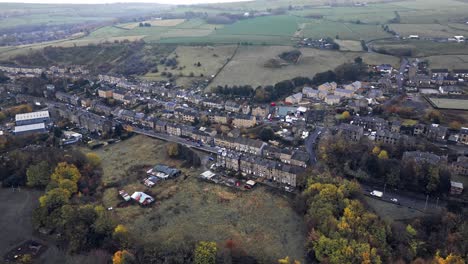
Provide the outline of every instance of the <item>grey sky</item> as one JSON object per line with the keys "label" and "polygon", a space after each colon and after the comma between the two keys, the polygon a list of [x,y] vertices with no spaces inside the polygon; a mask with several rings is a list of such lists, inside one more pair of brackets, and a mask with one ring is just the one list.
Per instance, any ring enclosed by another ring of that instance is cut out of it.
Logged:
{"label": "grey sky", "polygon": [[140,2],[153,3],[176,4],[189,4],[210,3],[233,2],[247,1],[245,0],[68,0],[64,1],[56,0],[0,0],[0,2],[12,2],[35,3],[50,3],[73,4],[100,4],[104,3],[127,2]]}

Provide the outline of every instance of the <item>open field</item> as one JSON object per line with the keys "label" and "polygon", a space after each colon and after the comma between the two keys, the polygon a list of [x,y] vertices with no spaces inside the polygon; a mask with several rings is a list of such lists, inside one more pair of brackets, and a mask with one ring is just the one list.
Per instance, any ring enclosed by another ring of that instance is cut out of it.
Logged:
{"label": "open field", "polygon": [[176,26],[186,21],[184,20],[186,19],[166,19],[162,20],[160,19],[156,19],[154,20],[148,20],[140,22],[127,24],[120,26],[120,27],[128,29],[133,29],[139,27],[140,23],[148,23],[152,26],[163,27],[171,27]]}
{"label": "open field", "polygon": [[105,5],[88,5],[46,4],[31,4],[9,3],[0,3],[0,15],[5,14],[0,21],[0,29],[20,27],[35,26],[40,25],[45,26],[71,24],[77,24],[103,22],[109,22],[120,17],[139,16],[151,13],[157,10],[167,9],[166,6],[155,4],[127,4]]}
{"label": "open field", "polygon": [[383,31],[380,25],[371,25],[359,24],[336,22],[324,20],[316,20],[307,24],[303,31],[303,36],[306,37],[318,39],[326,37],[336,38],[348,40],[370,40],[375,39],[386,38],[391,37],[391,35]]}
{"label": "open field", "polygon": [[280,46],[271,46],[267,47],[259,46],[241,46],[236,55],[219,74],[212,83],[211,87],[230,85],[250,85],[254,87],[261,85],[271,85],[283,80],[290,79],[299,76],[311,77],[317,73],[333,69],[344,63],[353,61],[357,57],[361,56],[367,64],[376,64],[387,63],[398,66],[399,58],[374,53],[352,52],[344,52],[309,49],[300,49],[303,55],[298,63],[280,68],[268,68],[264,66],[269,59],[276,58],[280,53],[291,50],[293,48]]}
{"label": "open field", "polygon": [[459,99],[439,98],[432,97],[428,99],[438,108],[445,109],[468,110],[468,100]]}
{"label": "open field", "polygon": [[429,63],[429,67],[433,69],[439,69],[444,68],[452,70],[455,69],[464,69],[468,68],[468,55],[440,55],[438,56],[434,56],[424,57],[421,59],[426,59]]}
{"label": "open field", "polygon": [[392,221],[411,219],[416,217],[420,217],[426,215],[426,214],[418,210],[407,208],[409,207],[401,206],[392,203],[386,202],[373,198],[365,196],[365,203],[383,219],[388,222],[394,222]]}
{"label": "open field", "polygon": [[39,191],[24,189],[14,192],[9,188],[0,188],[0,210],[2,213],[2,217],[0,217],[0,224],[3,228],[0,229],[0,255],[2,258],[5,253],[13,247],[25,241],[33,238],[33,229],[31,221],[32,211],[38,204],[38,199],[42,192]]}
{"label": "open field", "polygon": [[447,38],[458,35],[462,35],[468,32],[461,29],[455,29],[454,27],[450,27],[445,25],[437,24],[389,24],[389,28],[397,33],[402,37],[406,37],[410,35],[418,35],[421,37]]}
{"label": "open field", "polygon": [[348,40],[336,40],[335,38],[335,42],[340,45],[340,51],[351,51],[358,52],[363,51],[362,48],[361,42],[360,41]]}
{"label": "open field", "polygon": [[[170,58],[176,58],[178,62],[178,68],[174,70],[167,68],[159,67],[159,73],[149,73],[144,76],[145,78],[152,79],[164,78],[161,74],[162,71],[170,72],[174,75],[181,75],[190,77],[192,73],[194,77],[207,76],[215,75],[218,71],[234,53],[236,49],[236,46],[229,45],[225,46],[178,46],[175,51],[168,56]],[[201,66],[197,66],[198,62],[200,62]],[[178,69],[182,67],[182,71]]]}
{"label": "open field", "polygon": [[407,57],[409,52],[412,57],[424,57],[438,55],[468,55],[468,43],[440,43],[431,41],[417,40],[383,40],[381,41],[376,41],[372,43],[373,48],[380,52],[385,52],[386,54],[399,55],[403,54]]}
{"label": "open field", "polygon": [[[107,188],[104,193],[103,202],[106,207],[113,206],[116,219],[128,226],[138,239],[149,245],[157,245],[164,248],[186,248],[194,242],[202,240],[216,241],[222,252],[226,240],[232,239],[240,249],[253,256],[263,263],[272,263],[277,259],[288,255],[299,260],[303,260],[305,227],[301,218],[291,208],[289,198],[282,194],[272,192],[263,187],[259,187],[251,191],[240,191],[201,181],[197,178],[202,169],[183,169],[183,175],[176,179],[163,181],[150,190],[136,180],[144,177],[141,167],[160,163],[180,167],[180,162],[166,158],[166,149],[167,143],[142,136],[135,136],[128,140],[94,151],[102,157],[104,173],[103,180]],[[156,199],[156,204],[148,208],[142,208],[136,205],[117,208],[117,204],[122,201],[117,194],[119,188],[131,193],[136,190],[152,193]]]}

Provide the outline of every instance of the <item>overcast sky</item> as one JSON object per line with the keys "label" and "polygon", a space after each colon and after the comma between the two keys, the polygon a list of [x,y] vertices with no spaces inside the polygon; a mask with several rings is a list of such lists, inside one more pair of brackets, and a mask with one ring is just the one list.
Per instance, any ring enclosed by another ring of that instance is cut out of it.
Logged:
{"label": "overcast sky", "polygon": [[51,3],[72,4],[70,3],[77,4],[101,4],[105,3],[126,2],[140,2],[153,3],[174,4],[189,4],[210,3],[233,2],[247,1],[245,0],[119,0],[121,1],[115,0],[68,0],[64,1],[56,0],[0,0],[0,2],[12,2],[35,3]]}

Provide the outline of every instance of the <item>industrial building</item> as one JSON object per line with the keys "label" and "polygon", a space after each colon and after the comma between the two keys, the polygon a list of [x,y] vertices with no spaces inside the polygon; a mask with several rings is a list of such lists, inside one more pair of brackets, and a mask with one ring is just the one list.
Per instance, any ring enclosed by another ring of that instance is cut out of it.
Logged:
{"label": "industrial building", "polygon": [[34,133],[44,133],[46,132],[46,128],[44,123],[39,123],[37,124],[32,124],[17,126],[15,126],[14,130],[14,134],[17,135],[22,135]]}
{"label": "industrial building", "polygon": [[34,112],[21,114],[17,114],[15,117],[15,121],[17,126],[21,126],[25,125],[43,123],[48,123],[50,120],[50,116],[48,111],[37,111],[39,112]]}

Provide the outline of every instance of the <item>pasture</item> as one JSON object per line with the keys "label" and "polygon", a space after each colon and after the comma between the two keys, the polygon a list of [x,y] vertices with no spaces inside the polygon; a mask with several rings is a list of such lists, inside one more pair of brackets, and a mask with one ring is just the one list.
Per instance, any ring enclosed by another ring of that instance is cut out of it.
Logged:
{"label": "pasture", "polygon": [[421,58],[427,60],[429,64],[429,67],[433,69],[442,69],[440,68],[453,70],[454,69],[464,69],[468,68],[468,55],[435,55],[437,56],[432,56]]}
{"label": "pasture", "polygon": [[313,77],[316,73],[331,70],[344,63],[351,62],[357,57],[361,56],[366,63],[375,64],[388,63],[394,65],[398,65],[399,59],[395,57],[375,53],[353,52],[345,52],[310,49],[305,48],[300,50],[303,55],[298,63],[279,68],[271,68],[265,67],[265,63],[272,58],[276,58],[280,53],[291,50],[291,47],[277,46],[241,46],[234,57],[218,75],[213,81],[209,88],[227,85],[250,85],[254,87],[274,84],[280,81],[294,78],[300,76],[309,77]]}
{"label": "pasture", "polygon": [[171,27],[176,26],[186,21],[184,20],[186,19],[154,19],[152,20],[147,20],[140,22],[132,23],[119,26],[126,29],[133,29],[139,27],[141,22],[142,23],[144,24],[146,23],[150,24],[153,28],[154,26],[159,27]]}
{"label": "pasture", "polygon": [[[192,168],[182,168],[183,176],[158,183],[154,188],[148,189],[137,181],[145,176],[143,167],[160,163],[180,167],[181,162],[169,159],[166,155],[166,148],[168,143],[142,136],[135,136],[129,139],[94,151],[101,157],[104,172],[103,181],[105,188],[103,203],[106,207],[114,206],[113,215],[119,222],[125,224],[140,241],[146,245],[156,245],[167,249],[182,248],[187,249],[193,243],[201,240],[216,241],[222,253],[226,241],[232,239],[239,249],[254,257],[262,263],[273,263],[277,259],[288,255],[299,260],[303,260],[305,233],[305,226],[301,217],[291,208],[290,199],[287,195],[271,191],[261,186],[249,192],[238,191],[227,187],[201,181],[196,177],[204,170]],[[116,207],[122,201],[117,193],[121,188],[130,193],[137,190],[151,193],[156,199],[156,203],[147,209],[136,205],[131,205],[124,207]]]}
{"label": "pasture", "polygon": [[468,55],[468,43],[457,43],[437,42],[421,40],[383,40],[381,41],[376,41],[371,44],[378,52],[384,53],[397,56],[403,55],[407,56],[409,55],[412,57],[425,57],[439,55]]}
{"label": "pasture", "polygon": [[406,37],[410,35],[419,35],[420,37],[439,38],[448,38],[453,36],[466,34],[468,32],[461,29],[457,29],[446,25],[436,24],[389,24],[389,28],[397,33],[402,37]]}
{"label": "pasture", "polygon": [[[147,73],[144,77],[148,79],[154,79],[165,78],[160,74],[163,72],[169,72],[176,76],[195,77],[216,75],[218,71],[228,60],[234,53],[237,47],[233,45],[227,45],[223,46],[178,46],[167,58],[175,58],[178,62],[177,69],[172,69],[169,67],[162,68],[164,67],[159,66],[159,73]],[[197,66],[199,62],[201,66]]]}

